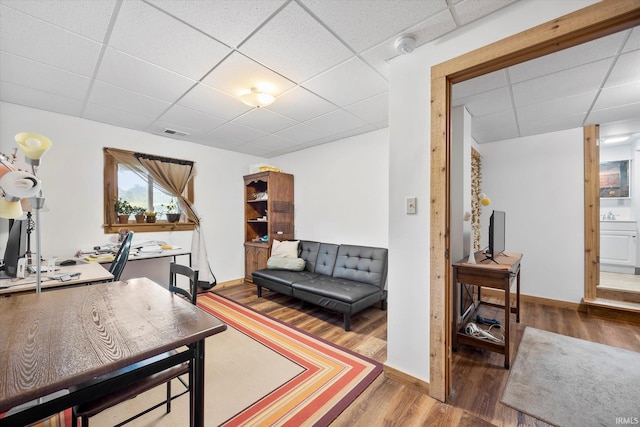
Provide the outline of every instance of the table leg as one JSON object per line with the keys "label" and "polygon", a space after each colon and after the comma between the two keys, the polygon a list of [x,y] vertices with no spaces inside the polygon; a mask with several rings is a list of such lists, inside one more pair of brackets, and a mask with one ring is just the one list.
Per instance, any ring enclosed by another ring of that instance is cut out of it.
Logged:
{"label": "table leg", "polygon": [[520,321],[520,269],[518,269],[517,276],[517,284],[516,291],[517,289],[516,302],[516,322],[519,323]]}
{"label": "table leg", "polygon": [[204,340],[200,340],[194,344],[194,357],[192,367],[190,371],[190,407],[190,427],[204,427],[204,377],[205,373],[204,352],[205,349]]}
{"label": "table leg", "polygon": [[452,310],[451,329],[452,349],[455,353],[458,348],[457,330],[458,328],[458,289],[459,285],[457,282],[457,269],[454,267],[452,275],[452,282],[453,286],[452,293]]}
{"label": "table leg", "polygon": [[509,369],[510,356],[509,347],[510,327],[509,329],[510,321],[511,308],[510,291],[510,286],[511,282],[509,274],[507,274],[505,280],[505,309],[504,332],[504,357],[505,355],[504,365],[505,369]]}

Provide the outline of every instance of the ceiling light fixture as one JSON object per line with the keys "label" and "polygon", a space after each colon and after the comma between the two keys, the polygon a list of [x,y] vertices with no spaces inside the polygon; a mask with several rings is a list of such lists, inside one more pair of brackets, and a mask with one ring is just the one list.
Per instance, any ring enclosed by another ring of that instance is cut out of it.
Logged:
{"label": "ceiling light fixture", "polygon": [[629,136],[618,136],[620,137],[615,137],[605,138],[603,142],[605,144],[609,144],[626,141],[627,140],[629,139]]}
{"label": "ceiling light fixture", "polygon": [[247,105],[258,108],[267,106],[271,104],[275,100],[274,96],[268,93],[262,91],[256,87],[252,87],[250,92],[245,93],[240,96],[241,101]]}

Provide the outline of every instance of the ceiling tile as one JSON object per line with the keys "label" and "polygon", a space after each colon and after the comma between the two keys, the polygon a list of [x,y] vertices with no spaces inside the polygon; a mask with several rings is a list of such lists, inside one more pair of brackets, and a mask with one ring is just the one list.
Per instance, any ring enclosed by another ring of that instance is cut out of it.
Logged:
{"label": "ceiling tile", "polygon": [[48,0],[0,0],[1,4],[20,11],[44,21],[63,28],[101,43],[103,42],[113,12],[116,4],[116,0],[76,0],[70,1]]}
{"label": "ceiling tile", "polygon": [[83,117],[87,119],[141,131],[146,129],[151,123],[153,119],[128,112],[99,105],[89,103],[85,108]]}
{"label": "ceiling tile", "polygon": [[[522,129],[526,123],[551,122],[568,115],[577,117],[581,117],[578,126],[582,126],[582,122],[590,108],[597,94],[597,91],[593,91],[565,98],[554,99],[547,102],[527,105],[522,107],[517,110],[517,119]],[[572,123],[575,123],[576,119],[572,119]]]}
{"label": "ceiling tile", "polygon": [[277,72],[286,76],[295,82],[300,83],[317,74],[334,66],[352,56],[352,52],[334,37],[325,28],[309,15],[297,4],[297,3],[291,2],[283,10],[254,34],[239,50],[245,54]]}
{"label": "ceiling tile", "polygon": [[80,100],[50,93],[4,81],[0,81],[0,94],[2,101],[58,113],[76,117],[80,116],[82,110],[83,102]]}
{"label": "ceiling tile", "polygon": [[598,110],[612,108],[617,106],[636,103],[640,102],[640,80],[633,83],[622,85],[605,88],[601,91],[593,107],[593,110]]}
{"label": "ceiling tile", "polygon": [[318,139],[318,131],[310,126],[303,124],[299,124],[277,132],[276,135],[299,144],[308,142],[313,140]]}
{"label": "ceiling tile", "polygon": [[92,77],[101,48],[100,44],[55,26],[25,15],[19,11],[0,5],[0,50],[82,75],[88,77]]}
{"label": "ceiling tile", "polygon": [[39,90],[52,93],[79,100],[84,100],[90,84],[90,79],[86,77],[33,61],[4,52],[0,52],[0,79],[4,81]]}
{"label": "ceiling tile", "polygon": [[640,115],[640,102],[637,103],[627,104],[605,109],[595,110],[590,113],[587,119],[587,124],[598,124],[621,121],[622,120],[636,120]]}
{"label": "ceiling tile", "polygon": [[253,147],[259,147],[259,148],[268,152],[278,150],[289,147],[296,144],[290,140],[274,134],[270,134],[257,139],[246,144]]}
{"label": "ceiling tile", "polygon": [[234,120],[235,123],[264,131],[264,132],[271,133],[276,132],[296,124],[297,122],[273,112],[263,108],[255,108]]}
{"label": "ceiling tile", "polygon": [[508,82],[505,70],[500,70],[487,74],[468,80],[454,84],[452,88],[452,98],[455,100],[468,97],[472,95],[480,94],[495,89],[507,86]]}
{"label": "ceiling tile", "polygon": [[453,107],[465,105],[470,114],[474,117],[478,117],[496,113],[503,111],[512,109],[512,104],[509,89],[506,87],[500,87],[500,88],[482,92],[472,96],[456,99],[452,103]]}
{"label": "ceiling tile", "polygon": [[620,55],[606,81],[604,87],[609,87],[636,82],[640,82],[640,50],[637,50]]}
{"label": "ceiling tile", "polygon": [[513,85],[513,91],[514,101],[517,107],[544,102],[558,97],[562,98],[586,92],[599,87],[610,67],[613,59],[605,59],[599,61],[562,71],[538,78],[533,79]]}
{"label": "ceiling tile", "polygon": [[102,63],[96,78],[101,81],[168,102],[172,102],[187,91],[196,82],[185,77],[108,47],[103,58]]}
{"label": "ceiling tile", "polygon": [[319,137],[323,137],[336,134],[365,126],[368,124],[365,121],[343,110],[335,110],[335,111],[319,117],[310,120],[304,123],[319,131]]}
{"label": "ceiling tile", "polygon": [[347,111],[371,124],[387,120],[389,115],[389,94],[386,92],[360,102],[351,105],[344,108]]}
{"label": "ceiling tile", "polygon": [[195,80],[199,80],[212,68],[230,52],[229,48],[196,30],[184,25],[179,21],[149,5],[136,0],[123,2],[109,42],[111,46],[121,51]]}
{"label": "ceiling tile", "polygon": [[514,115],[512,111],[507,111],[483,116],[473,120],[472,123],[472,137],[479,143],[489,142],[511,138],[519,136]]}
{"label": "ceiling tile", "polygon": [[[206,138],[207,136],[206,132],[200,131],[195,129],[191,129],[185,126],[177,125],[177,124],[160,120],[157,120],[150,125],[146,130],[147,131],[168,138],[179,140],[189,140],[199,138]],[[168,129],[184,133],[185,135],[179,133],[171,134],[164,131]]]}
{"label": "ceiling tile", "polygon": [[295,86],[295,84],[287,79],[241,54],[235,51],[221,64],[202,80],[202,83],[223,91],[232,96],[236,97],[245,92],[249,91],[252,87],[256,87],[275,96],[276,96]]}
{"label": "ceiling tile", "polygon": [[165,110],[171,106],[170,103],[153,98],[134,92],[98,81],[94,83],[88,102],[115,109],[130,112],[145,117],[154,119],[161,115]]}
{"label": "ceiling tile", "polygon": [[624,39],[624,33],[617,33],[606,37],[602,38],[567,49],[513,66],[509,68],[509,75],[512,83],[516,83],[576,67],[614,56],[619,49]]}
{"label": "ceiling tile", "polygon": [[387,91],[387,82],[382,77],[359,58],[355,57],[332,69],[304,83],[304,87],[341,107],[349,105],[370,97],[381,93]]}
{"label": "ceiling tile", "polygon": [[196,1],[154,0],[147,0],[152,4],[164,10],[221,42],[232,47],[236,47],[283,4],[285,0],[268,0]]}
{"label": "ceiling tile", "polygon": [[226,120],[221,118],[186,108],[178,105],[174,105],[160,117],[162,121],[184,128],[201,131],[206,133],[220,126],[226,122]]}
{"label": "ceiling tile", "polygon": [[631,51],[640,49],[640,27],[636,27],[626,31],[632,31],[621,53],[626,53]]}
{"label": "ceiling tile", "polygon": [[366,1],[320,0],[302,0],[303,4],[307,7],[355,51],[367,49],[446,9],[448,4],[443,0],[391,0],[382,2]]}
{"label": "ceiling tile", "polygon": [[336,108],[333,104],[301,87],[296,87],[280,96],[272,104],[265,108],[290,118],[294,120],[303,121],[325,114]]}
{"label": "ceiling tile", "polygon": [[546,120],[536,121],[526,121],[520,122],[520,128],[521,136],[529,136],[574,128],[578,128],[583,126],[584,114],[571,115],[567,114],[561,116],[548,116]]}
{"label": "ceiling tile", "polygon": [[481,17],[491,13],[508,5],[516,1],[517,0],[465,0],[455,4],[455,11],[458,16],[460,24],[463,25],[467,24]]}
{"label": "ceiling tile", "polygon": [[241,102],[238,98],[229,96],[225,93],[202,84],[198,84],[181,98],[178,102],[179,105],[212,115],[227,119],[232,119],[250,110],[252,107],[248,106]]}
{"label": "ceiling tile", "polygon": [[226,143],[243,144],[266,135],[267,133],[232,122],[227,122],[227,123],[217,128],[208,134],[215,139]]}

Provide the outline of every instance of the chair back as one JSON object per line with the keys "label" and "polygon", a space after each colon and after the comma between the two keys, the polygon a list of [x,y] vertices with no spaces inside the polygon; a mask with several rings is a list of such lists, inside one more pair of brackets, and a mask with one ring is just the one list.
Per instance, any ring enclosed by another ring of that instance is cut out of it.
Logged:
{"label": "chair back", "polygon": [[114,276],[113,281],[119,281],[121,275],[128,260],[131,244],[134,233],[135,232],[129,231],[121,244],[115,257],[108,271]]}
{"label": "chair back", "polygon": [[[170,265],[170,272],[169,291],[179,294],[187,298],[192,304],[196,305],[197,295],[197,291],[199,272],[190,267],[172,262]],[[189,291],[177,286],[177,275],[183,276],[188,278],[190,283]]]}

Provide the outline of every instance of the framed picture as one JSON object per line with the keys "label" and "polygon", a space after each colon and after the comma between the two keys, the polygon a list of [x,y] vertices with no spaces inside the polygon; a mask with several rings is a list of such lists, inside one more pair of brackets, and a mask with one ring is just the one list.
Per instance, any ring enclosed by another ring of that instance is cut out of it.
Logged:
{"label": "framed picture", "polygon": [[600,196],[602,198],[630,198],[630,174],[631,160],[619,160],[617,161],[600,162],[600,167],[599,178]]}

